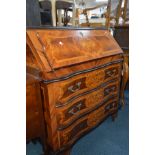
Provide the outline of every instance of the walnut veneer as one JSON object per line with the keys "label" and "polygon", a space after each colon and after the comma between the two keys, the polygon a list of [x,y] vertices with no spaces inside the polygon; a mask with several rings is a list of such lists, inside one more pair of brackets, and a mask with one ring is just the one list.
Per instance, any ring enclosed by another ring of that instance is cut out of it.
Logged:
{"label": "walnut veneer", "polygon": [[122,51],[116,42],[110,34],[108,30],[100,29],[36,29],[27,29],[27,50],[28,54],[27,63],[27,72],[35,75],[41,80],[40,84],[41,86],[42,100],[44,107],[44,115],[46,123],[47,133],[47,142],[53,152],[57,154],[69,154],[71,146],[82,136],[102,122],[106,117],[110,115],[114,117],[116,116],[118,108],[120,86],[122,66],[123,57],[122,56]]}
{"label": "walnut veneer", "polygon": [[40,138],[41,141],[43,145],[44,149],[46,149],[46,137],[45,126],[43,112],[41,96],[40,86],[40,82],[38,78],[28,73],[26,75],[26,138],[27,142],[36,138]]}

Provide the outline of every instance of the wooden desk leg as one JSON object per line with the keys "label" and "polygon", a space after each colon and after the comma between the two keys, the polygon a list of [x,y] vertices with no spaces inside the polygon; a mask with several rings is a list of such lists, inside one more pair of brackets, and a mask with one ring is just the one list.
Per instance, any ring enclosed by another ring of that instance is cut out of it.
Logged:
{"label": "wooden desk leg", "polygon": [[127,82],[129,79],[129,72],[128,61],[128,57],[124,57],[123,70],[122,82],[121,89],[121,93],[120,91],[121,95],[120,93],[121,101],[121,105],[124,106],[125,104],[124,93]]}
{"label": "wooden desk leg", "polygon": [[50,148],[48,144],[46,142],[46,146],[44,146],[44,153],[41,155],[54,155]]}
{"label": "wooden desk leg", "polygon": [[70,155],[71,149],[71,148],[68,149],[63,151],[56,155]]}
{"label": "wooden desk leg", "polygon": [[63,151],[59,152],[53,152],[48,144],[47,143],[46,149],[42,155],[70,155],[70,154],[72,147],[69,148]]}
{"label": "wooden desk leg", "polygon": [[117,116],[117,112],[115,112],[115,113],[111,115],[112,119],[112,121],[116,121],[115,120]]}

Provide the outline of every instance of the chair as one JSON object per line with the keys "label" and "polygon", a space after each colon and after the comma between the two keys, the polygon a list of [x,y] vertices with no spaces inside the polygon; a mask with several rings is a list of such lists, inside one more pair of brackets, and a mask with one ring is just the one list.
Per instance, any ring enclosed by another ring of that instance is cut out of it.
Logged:
{"label": "chair", "polygon": [[[60,1],[56,1],[56,13],[57,11],[56,16],[56,22],[58,26],[61,26],[61,22],[63,21],[63,25],[66,26],[68,26],[68,24],[71,18],[70,17],[69,15],[68,17],[68,11],[72,11],[71,12],[73,11],[73,3],[65,1],[58,0]],[[64,16],[62,19],[61,14],[61,10],[64,10]]]}
{"label": "chair", "polygon": [[129,0],[125,0],[124,5],[122,19],[123,17],[123,25],[128,25],[129,23]]}
{"label": "chair", "polygon": [[124,52],[124,57],[123,68],[122,81],[120,94],[122,106],[124,106],[125,102],[124,97],[124,93],[127,83],[129,80],[129,0],[124,0],[124,5],[122,9],[122,14],[121,14],[123,21],[122,23],[114,27],[114,36],[115,40],[116,40]]}
{"label": "chair", "polygon": [[89,21],[87,12],[93,10],[100,8],[106,5],[106,3],[102,3],[102,4],[94,6],[94,7],[84,9],[83,12],[83,13],[86,17],[86,23],[88,27],[92,26],[93,27],[98,27],[102,26],[102,23],[90,23]]}
{"label": "chair", "polygon": [[124,55],[123,69],[122,78],[121,89],[120,94],[122,107],[123,106],[125,105],[124,93],[127,83],[129,80],[129,25],[121,25],[119,26],[115,26],[114,31],[114,37],[117,42],[124,52],[123,57]]}
{"label": "chair", "polygon": [[[104,17],[93,18],[89,19],[88,16],[88,12],[93,10],[105,7],[107,5],[107,1],[109,0],[102,2],[98,2],[98,3],[91,1],[86,1],[80,0],[82,1],[77,1],[75,4],[76,10],[78,10],[79,14],[81,14],[85,15],[86,22],[85,23],[81,23],[80,26],[84,27],[88,26],[86,27],[99,27],[103,26],[103,22],[104,23],[102,19]],[[99,19],[97,20],[94,19]]]}
{"label": "chair", "polygon": [[122,9],[122,4],[123,0],[109,0],[108,2],[107,11],[105,15],[106,19],[106,21],[105,25],[107,28],[111,27],[118,26],[121,20],[122,12],[121,13]]}

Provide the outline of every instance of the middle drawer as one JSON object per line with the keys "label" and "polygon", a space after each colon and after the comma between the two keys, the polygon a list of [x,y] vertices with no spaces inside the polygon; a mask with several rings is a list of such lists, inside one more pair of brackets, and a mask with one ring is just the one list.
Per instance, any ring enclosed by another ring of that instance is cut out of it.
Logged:
{"label": "middle drawer", "polygon": [[112,97],[117,96],[118,96],[119,84],[119,80],[116,81],[107,85],[104,85],[98,88],[97,88],[91,92],[84,95],[67,103],[67,105],[62,107],[56,108],[56,112],[58,127],[61,129],[65,128],[84,115],[92,111],[97,108],[107,100]]}
{"label": "middle drawer", "polygon": [[95,70],[91,72],[85,73],[78,75],[77,75],[66,80],[57,82],[51,83],[47,85],[48,89],[49,103],[51,107],[55,102],[56,107],[61,107],[65,105],[63,104],[76,96],[95,88],[99,86],[103,83],[109,82],[114,79],[118,79],[120,77],[121,63],[116,64],[110,65],[100,69]]}

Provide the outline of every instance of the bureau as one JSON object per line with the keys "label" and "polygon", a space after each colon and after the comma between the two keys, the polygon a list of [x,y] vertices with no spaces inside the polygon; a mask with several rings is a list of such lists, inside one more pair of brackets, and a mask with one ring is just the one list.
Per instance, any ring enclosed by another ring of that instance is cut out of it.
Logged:
{"label": "bureau", "polygon": [[122,55],[122,51],[107,29],[90,29],[85,28],[81,29],[74,28],[70,29],[64,28],[48,28],[44,29],[40,28],[28,28],[26,36],[28,56],[27,67],[27,72],[34,75],[40,79],[40,86],[42,97],[44,117],[46,123],[47,141],[49,148],[56,154],[69,154],[72,145],[81,137],[101,123],[106,117],[110,116],[114,119],[117,115],[122,67],[122,63],[123,59]]}

